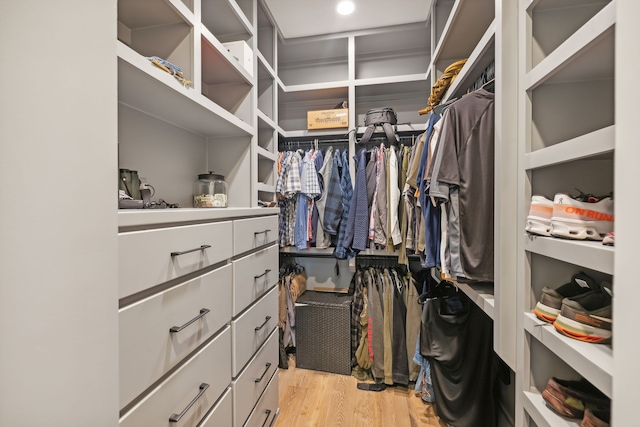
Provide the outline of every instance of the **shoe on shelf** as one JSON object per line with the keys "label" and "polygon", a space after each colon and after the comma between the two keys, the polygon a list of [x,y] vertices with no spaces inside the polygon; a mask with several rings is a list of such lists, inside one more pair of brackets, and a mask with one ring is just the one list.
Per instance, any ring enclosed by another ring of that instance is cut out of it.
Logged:
{"label": "shoe on shelf", "polygon": [[601,240],[608,233],[613,231],[614,219],[614,204],[612,195],[598,197],[582,193],[576,197],[560,193],[555,195],[553,205],[553,212],[551,220],[551,236],[582,240]]}
{"label": "shoe on shelf", "polygon": [[529,212],[527,219],[525,228],[528,233],[545,236],[551,236],[551,219],[553,211],[553,201],[541,195],[532,196]]}
{"label": "shoe on shelf", "polygon": [[541,296],[533,311],[538,318],[549,323],[553,323],[556,319],[561,310],[563,298],[573,298],[591,291],[599,291],[600,287],[595,280],[583,272],[574,275],[569,283],[564,284],[556,289],[545,287],[542,289]]}
{"label": "shoe on shelf", "polygon": [[605,235],[602,241],[602,243],[603,245],[614,246],[614,232],[610,232]]}
{"label": "shoe on shelf", "polygon": [[610,427],[610,411],[606,410],[586,409],[584,412],[584,416],[580,425],[580,427]]}
{"label": "shoe on shelf", "polygon": [[563,301],[561,309],[554,323],[554,327],[561,333],[569,337],[586,342],[597,343],[610,343],[612,336],[612,295],[608,285],[601,285],[601,290],[589,292],[571,299],[566,297]]}
{"label": "shoe on shelf", "polygon": [[578,380],[564,380],[552,377],[548,382],[545,388],[542,392],[542,396],[549,407],[561,416],[580,419],[584,417],[585,409],[604,410],[609,410],[610,406],[610,399],[596,388],[584,379]]}

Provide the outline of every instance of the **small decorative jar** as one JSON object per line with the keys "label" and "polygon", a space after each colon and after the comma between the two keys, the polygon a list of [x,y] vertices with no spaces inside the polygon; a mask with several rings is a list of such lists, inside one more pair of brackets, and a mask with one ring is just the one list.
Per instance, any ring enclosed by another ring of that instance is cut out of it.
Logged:
{"label": "small decorative jar", "polygon": [[198,179],[194,184],[194,208],[211,208],[228,207],[227,185],[223,175],[222,175],[211,172],[204,174],[199,174]]}

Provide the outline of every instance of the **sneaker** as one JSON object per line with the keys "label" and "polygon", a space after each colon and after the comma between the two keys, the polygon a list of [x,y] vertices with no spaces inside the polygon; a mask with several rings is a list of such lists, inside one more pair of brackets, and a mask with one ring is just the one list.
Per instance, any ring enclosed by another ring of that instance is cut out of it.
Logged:
{"label": "sneaker", "polygon": [[541,296],[533,311],[538,318],[549,323],[553,323],[556,319],[561,310],[562,302],[565,298],[573,298],[588,292],[596,290],[600,290],[600,286],[596,282],[596,281],[586,274],[582,272],[573,276],[570,282],[560,286],[556,290],[545,286],[542,290]]}
{"label": "sneaker", "polygon": [[525,228],[528,233],[546,236],[551,236],[551,219],[553,211],[553,202],[544,196],[534,195],[531,200],[530,209],[528,214]]}
{"label": "sneaker", "polygon": [[580,427],[610,427],[610,411],[606,410],[586,409],[584,412],[584,416],[582,421]]}
{"label": "sneaker", "polygon": [[603,245],[614,246],[614,232],[609,232],[611,233],[607,233],[603,239],[602,242]]}
{"label": "sneaker", "polygon": [[594,240],[600,240],[608,233],[613,231],[614,217],[614,206],[612,196],[600,197],[596,197],[582,194],[576,198],[565,194],[555,194],[553,205],[553,212],[551,220],[551,235],[558,237],[583,240],[587,239]]}
{"label": "sneaker", "polygon": [[589,292],[571,299],[565,298],[562,302],[561,310],[554,323],[554,327],[563,334],[572,338],[587,342],[598,343],[607,343],[611,342],[612,332],[612,297],[610,289],[606,286],[601,286],[601,290]]}
{"label": "sneaker", "polygon": [[610,399],[587,381],[583,379],[577,381],[569,380],[564,380],[552,377],[548,382],[542,393],[543,398],[549,407],[560,415],[565,417],[582,419],[584,416],[585,409],[607,410],[610,406]]}

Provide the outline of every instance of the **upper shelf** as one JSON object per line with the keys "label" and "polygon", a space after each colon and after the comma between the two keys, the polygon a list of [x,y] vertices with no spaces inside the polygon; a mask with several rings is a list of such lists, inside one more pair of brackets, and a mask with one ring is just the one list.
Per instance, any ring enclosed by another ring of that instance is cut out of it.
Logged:
{"label": "upper shelf", "polygon": [[434,51],[432,61],[437,64],[443,63],[437,66],[440,72],[448,65],[457,60],[468,58],[494,19],[495,15],[495,2],[491,0],[456,0],[450,12],[441,36]]}
{"label": "upper shelf", "polygon": [[147,59],[141,56],[130,48],[119,42],[117,47],[118,57],[118,92],[119,102],[179,127],[202,136],[237,136],[250,135],[253,131],[252,127],[194,90],[179,83],[174,77],[151,64]]}
{"label": "upper shelf", "polygon": [[548,84],[555,83],[613,78],[614,72],[614,41],[613,27],[615,23],[615,3],[610,3],[601,10],[534,67],[525,77],[525,86],[529,91],[544,83]]}
{"label": "upper shelf", "polygon": [[465,64],[443,97],[440,103],[445,103],[447,100],[459,98],[465,94],[468,89],[482,74],[495,59],[495,19],[489,26],[476,46],[469,56]]}
{"label": "upper shelf", "polygon": [[477,283],[473,284],[457,283],[458,288],[464,292],[468,297],[492,319],[494,318],[495,303],[494,292],[494,288],[493,284],[487,284]]}
{"label": "upper shelf", "polygon": [[242,9],[235,0],[225,0],[207,1],[203,0],[201,8],[202,12],[201,20],[204,26],[222,42],[228,42],[241,40],[248,41],[254,34],[254,28]]}

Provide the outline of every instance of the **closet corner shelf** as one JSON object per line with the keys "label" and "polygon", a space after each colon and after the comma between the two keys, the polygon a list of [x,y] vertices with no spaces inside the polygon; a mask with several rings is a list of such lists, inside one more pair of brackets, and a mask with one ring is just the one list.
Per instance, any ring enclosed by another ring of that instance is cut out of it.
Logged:
{"label": "closet corner shelf", "polygon": [[275,193],[275,186],[270,184],[261,183],[257,183],[256,189],[261,192],[271,193]]}
{"label": "closet corner shelf", "polygon": [[[205,26],[201,23],[201,32],[202,36],[208,45],[214,50],[215,54],[211,55],[205,56],[206,46],[202,46],[203,56],[202,60],[204,66],[205,59],[208,58],[210,63],[206,70],[210,70],[210,74],[216,77],[208,77],[205,81],[224,79],[224,83],[232,82],[235,80],[240,81],[240,78],[253,87],[253,77],[242,67],[240,63]],[[235,79],[234,73],[237,77]]]}
{"label": "closet corner shelf", "polygon": [[535,236],[527,234],[525,237],[525,250],[529,252],[560,260],[566,262],[608,274],[613,275],[614,265],[614,247],[604,245],[599,241],[588,241],[568,240],[559,238],[549,237]]}
{"label": "closet corner shelf", "polygon": [[277,161],[278,155],[277,153],[274,153],[262,147],[258,146],[257,149],[257,154],[259,159],[266,159],[270,160],[274,162]]}
{"label": "closet corner shelf", "polygon": [[256,52],[257,56],[259,65],[263,66],[272,78],[276,79],[276,73],[272,66],[271,66],[262,53],[259,50]]}
{"label": "closet corner shelf", "polygon": [[494,295],[494,286],[491,284],[477,284],[457,283],[458,288],[464,292],[468,297],[492,319],[494,319],[495,302]]}
{"label": "closet corner shelf", "polygon": [[527,413],[533,420],[538,427],[579,427],[579,421],[570,420],[559,416],[547,407],[546,403],[538,390],[533,391],[523,392],[524,396],[523,401],[523,405]]}
{"label": "closet corner shelf", "polygon": [[611,345],[589,343],[573,339],[560,334],[553,325],[539,320],[532,312],[525,312],[524,317],[524,327],[529,334],[567,363],[581,375],[608,396],[611,397],[612,393],[613,359],[613,354]]}
{"label": "closet corner shelf", "polygon": [[551,146],[529,153],[525,154],[524,159],[524,166],[525,170],[530,170],[582,159],[592,157],[606,153],[612,152],[615,148],[615,125],[612,125]]}

